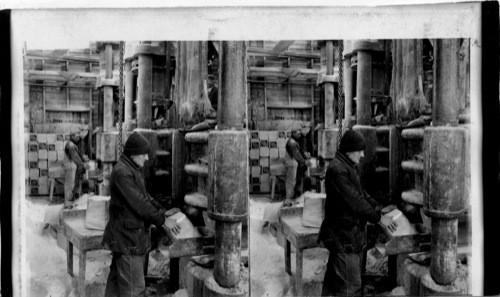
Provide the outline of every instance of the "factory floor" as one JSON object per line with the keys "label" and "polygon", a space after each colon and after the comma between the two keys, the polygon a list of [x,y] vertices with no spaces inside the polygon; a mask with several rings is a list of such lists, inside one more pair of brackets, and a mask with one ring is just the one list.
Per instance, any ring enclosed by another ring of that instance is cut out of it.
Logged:
{"label": "factory floor", "polygon": [[[25,214],[26,223],[25,227],[26,241],[26,268],[23,272],[26,285],[27,296],[34,297],[56,296],[77,297],[76,280],[67,273],[66,251],[58,245],[55,229],[44,228],[44,220],[45,212],[49,207],[48,197],[36,196],[38,197],[26,197]],[[86,274],[86,296],[104,296],[105,286],[111,262],[111,252],[106,250],[96,250],[87,253]],[[165,266],[169,264],[168,258],[155,261],[156,257],[150,256],[148,271],[148,275],[161,276],[168,271]],[[73,270],[76,276],[78,272],[78,250],[74,249]],[[162,295],[162,297],[176,297],[187,296],[185,290],[180,290],[173,294]],[[159,296],[154,293],[154,289],[148,287],[148,296]]]}
{"label": "factory floor", "polygon": [[[252,195],[249,200],[250,216],[250,272],[252,297],[275,296],[292,297],[296,296],[291,277],[285,272],[285,259],[281,238],[278,239],[277,233],[270,227],[262,228],[265,207],[273,202],[268,195]],[[303,268],[303,282],[304,294],[310,296],[320,296],[329,253],[325,248],[304,249]],[[396,289],[386,285],[387,276],[387,257],[382,256],[373,249],[367,253],[367,273],[377,276],[366,281],[365,295],[391,295],[391,291],[400,292]],[[295,271],[295,256],[292,248],[291,262],[292,272]]]}

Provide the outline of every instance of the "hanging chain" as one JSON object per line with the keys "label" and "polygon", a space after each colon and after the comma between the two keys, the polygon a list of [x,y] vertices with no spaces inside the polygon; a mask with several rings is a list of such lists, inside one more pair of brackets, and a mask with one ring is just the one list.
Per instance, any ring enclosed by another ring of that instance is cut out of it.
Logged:
{"label": "hanging chain", "polygon": [[338,149],[342,135],[342,134],[344,109],[344,100],[343,79],[343,59],[344,61],[343,52],[343,40],[339,40],[339,74],[338,95],[339,102],[338,107],[338,112],[339,130],[337,146]]}
{"label": "hanging chain", "polygon": [[120,48],[119,71],[119,102],[118,107],[119,111],[118,128],[119,132],[118,136],[119,146],[119,155],[121,155],[123,151],[122,130],[123,113],[124,91],[123,73],[124,67],[124,42],[120,40]]}

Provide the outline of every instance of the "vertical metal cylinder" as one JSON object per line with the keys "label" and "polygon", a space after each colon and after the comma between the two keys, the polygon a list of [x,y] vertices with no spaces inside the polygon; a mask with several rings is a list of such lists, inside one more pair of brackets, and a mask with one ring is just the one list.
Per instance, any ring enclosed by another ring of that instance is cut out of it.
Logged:
{"label": "vertical metal cylinder", "polygon": [[457,39],[436,39],[434,46],[434,66],[433,70],[434,74],[433,101],[433,126],[441,126],[450,125],[454,126],[458,125],[458,78],[459,62],[458,55],[460,48],[460,41]]}
{"label": "vertical metal cylinder", "polygon": [[[103,89],[104,96],[103,99],[103,131],[108,131],[113,129],[114,123],[113,98],[113,86],[104,86]],[[113,79],[113,53],[112,44],[106,44],[105,49],[105,61],[106,65],[105,78],[108,79]]]}
{"label": "vertical metal cylinder", "polygon": [[358,66],[357,67],[357,125],[371,125],[371,95],[372,73],[372,68],[371,64],[372,60],[371,53],[368,51],[362,50],[358,50],[357,55]]}
{"label": "vertical metal cylinder", "polygon": [[458,218],[464,211],[465,176],[466,164],[466,129],[461,127],[427,127],[424,132],[424,199],[423,208],[426,215],[432,218],[432,250],[430,275],[437,284],[446,285],[453,283],[456,277],[456,255],[458,224]]}
{"label": "vertical metal cylinder", "polygon": [[[335,126],[336,115],[335,114],[335,105],[334,86],[334,82],[325,82],[325,106],[324,117],[325,129],[333,129]],[[325,52],[326,58],[326,76],[333,76],[334,72],[334,56],[333,41],[326,41],[326,48]]]}
{"label": "vertical metal cylinder", "polygon": [[351,61],[350,57],[345,57],[343,64],[343,70],[344,104],[344,119],[348,120],[352,114],[352,109],[353,91],[352,80],[353,72],[351,66]]}
{"label": "vertical metal cylinder", "polygon": [[133,110],[135,87],[135,75],[132,73],[131,68],[131,62],[130,60],[125,63],[125,67],[124,67],[126,77],[125,84],[125,113],[124,117],[125,127],[129,126],[127,124],[132,120],[133,116]]}
{"label": "vertical metal cylinder", "polygon": [[138,86],[137,97],[137,127],[147,129],[151,128],[152,112],[152,80],[153,72],[152,57],[148,55],[140,54],[138,58],[138,75],[137,82]]}
{"label": "vertical metal cylinder", "polygon": [[455,281],[457,272],[457,245],[458,223],[458,219],[436,219],[432,218],[432,252],[430,272],[432,278],[438,285],[449,285]]}
{"label": "vertical metal cylinder", "polygon": [[216,257],[214,263],[214,278],[221,287],[229,288],[237,285],[240,279],[240,268],[241,246],[242,222],[216,222],[215,227],[216,231],[215,250]]}
{"label": "vertical metal cylinder", "polygon": [[112,79],[113,77],[113,53],[112,44],[106,44],[105,49],[105,53],[106,65],[105,78],[108,79]]}
{"label": "vertical metal cylinder", "polygon": [[221,42],[220,73],[220,86],[219,91],[220,93],[218,109],[218,129],[222,130],[227,129],[233,129],[242,130],[246,125],[246,92],[247,88],[246,77],[247,68],[246,55],[246,46],[244,41],[225,41]]}

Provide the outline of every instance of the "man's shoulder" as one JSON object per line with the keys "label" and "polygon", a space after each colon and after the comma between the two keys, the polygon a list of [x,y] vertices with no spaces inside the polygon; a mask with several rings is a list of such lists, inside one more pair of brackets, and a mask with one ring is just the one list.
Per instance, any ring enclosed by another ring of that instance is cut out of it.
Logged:
{"label": "man's shoulder", "polygon": [[347,172],[348,169],[347,168],[339,159],[335,157],[329,164],[326,172],[339,173]]}

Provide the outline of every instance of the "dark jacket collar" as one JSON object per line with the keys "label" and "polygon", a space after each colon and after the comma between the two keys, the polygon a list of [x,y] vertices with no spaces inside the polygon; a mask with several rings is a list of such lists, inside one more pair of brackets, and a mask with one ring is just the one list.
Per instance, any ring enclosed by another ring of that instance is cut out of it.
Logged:
{"label": "dark jacket collar", "polygon": [[357,169],[356,165],[345,153],[338,151],[336,153],[336,157],[341,161],[354,168]]}
{"label": "dark jacket collar", "polygon": [[120,160],[126,165],[130,167],[134,170],[139,171],[137,172],[142,173],[140,167],[129,157],[124,154],[123,153],[120,157]]}

